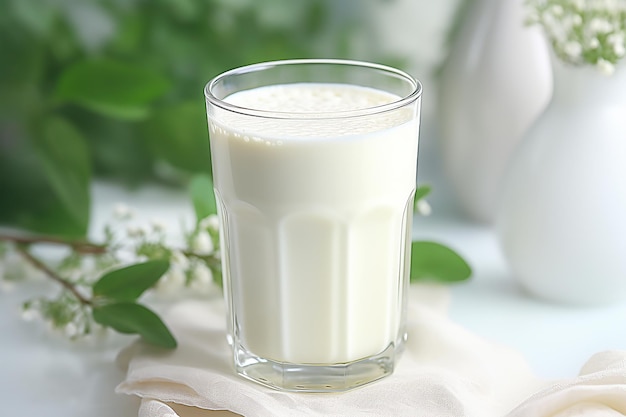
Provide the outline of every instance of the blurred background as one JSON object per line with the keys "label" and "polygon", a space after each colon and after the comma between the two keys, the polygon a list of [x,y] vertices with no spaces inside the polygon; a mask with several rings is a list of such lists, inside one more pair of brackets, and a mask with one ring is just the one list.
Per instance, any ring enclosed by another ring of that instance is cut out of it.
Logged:
{"label": "blurred background", "polygon": [[[498,191],[518,142],[552,97],[552,65],[545,40],[537,27],[527,27],[523,0],[0,0],[0,227],[81,238],[103,215],[102,201],[113,204],[119,197],[138,196],[144,207],[157,208],[168,215],[177,210],[192,177],[211,170],[203,89],[207,81],[224,70],[261,61],[311,57],[344,58],[372,61],[402,68],[420,80],[424,86],[417,184],[432,184],[433,192],[428,198],[435,215],[416,221],[415,234],[448,242],[470,261],[474,272],[471,285],[454,287],[450,317],[474,332],[520,349],[545,376],[573,375],[588,356],[607,347],[623,347],[624,309],[575,310],[530,299],[516,284],[519,274],[507,261],[501,240],[522,254],[517,265],[538,267],[529,276],[552,290],[552,301],[570,296],[562,289],[577,290],[585,304],[625,300],[626,233],[624,181],[624,115],[604,106],[607,91],[624,92],[626,77],[614,78],[582,108],[586,117],[565,116],[549,126],[548,142],[556,144],[540,173],[532,161],[522,165],[519,184],[509,187],[525,204],[512,203],[511,231],[498,241],[496,218]],[[595,72],[583,67],[583,77],[560,88],[596,85]],[[573,142],[581,143],[580,160],[570,158]],[[616,114],[608,128],[595,129],[605,124],[604,111]],[[567,173],[550,183],[544,176],[557,171]],[[578,120],[579,133],[561,130]],[[141,191],[156,188],[159,192],[142,196]],[[584,182],[590,187],[583,193],[579,188]],[[595,165],[585,165],[591,155]]]}
{"label": "blurred background", "polygon": [[202,88],[208,80],[224,70],[261,61],[293,58],[326,57],[366,60],[397,66],[411,73],[425,84],[420,174],[427,182],[438,181],[439,169],[433,140],[437,71],[445,57],[456,15],[463,5],[460,0],[231,0],[4,0],[0,5],[0,224],[43,233],[79,236],[87,231],[90,209],[90,186],[95,181],[107,181],[135,189],[155,182],[170,187],[184,187],[194,173],[211,172]]}

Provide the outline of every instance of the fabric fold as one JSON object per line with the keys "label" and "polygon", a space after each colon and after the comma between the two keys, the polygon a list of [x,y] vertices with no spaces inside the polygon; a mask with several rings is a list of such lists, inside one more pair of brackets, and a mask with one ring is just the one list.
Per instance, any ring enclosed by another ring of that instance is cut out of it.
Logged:
{"label": "fabric fold", "polygon": [[579,377],[558,382],[536,393],[521,404],[506,417],[614,417],[626,415],[626,351],[607,351],[593,355],[582,368]]}
{"label": "fabric fold", "polygon": [[609,351],[596,354],[583,366],[578,377],[559,381],[541,381],[533,375],[523,357],[515,351],[480,338],[449,320],[446,314],[448,295],[446,288],[434,286],[416,286],[411,289],[408,319],[409,340],[392,376],[349,392],[334,394],[296,394],[272,390],[250,382],[236,375],[231,365],[231,353],[225,337],[225,310],[222,300],[178,302],[164,317],[180,345],[175,351],[165,351],[137,342],[123,350],[118,357],[118,363],[127,370],[127,378],[117,386],[116,392],[142,397],[139,417],[210,417],[234,415],[262,417],[303,416],[343,416],[366,417],[381,416],[444,417],[626,417],[626,351]]}
{"label": "fabric fold", "polygon": [[377,382],[348,392],[336,394],[298,394],[276,391],[255,384],[235,375],[231,365],[231,354],[225,338],[225,312],[222,300],[179,302],[164,317],[180,344],[176,350],[167,352],[136,342],[119,355],[119,363],[127,368],[127,378],[117,387],[116,392],[143,397],[139,417],[168,417],[215,416],[210,410],[225,410],[244,416],[347,416],[476,417],[501,417],[533,392],[544,387],[546,383],[535,378],[521,355],[511,349],[486,341],[450,321],[446,314],[449,295],[445,286],[412,286],[410,294],[408,324],[409,340],[393,375]]}

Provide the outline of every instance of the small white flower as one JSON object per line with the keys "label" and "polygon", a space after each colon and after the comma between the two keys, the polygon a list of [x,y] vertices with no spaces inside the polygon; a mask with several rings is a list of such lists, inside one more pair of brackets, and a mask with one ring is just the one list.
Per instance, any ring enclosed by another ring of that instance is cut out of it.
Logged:
{"label": "small white flower", "polygon": [[126,229],[126,234],[127,232],[128,237],[135,238],[140,238],[145,236],[146,232],[142,227],[133,225],[129,225]]}
{"label": "small white flower", "polygon": [[133,210],[130,207],[123,203],[117,203],[114,207],[113,213],[113,217],[118,220],[128,220],[133,218],[135,214]]}
{"label": "small white flower", "polygon": [[219,230],[220,224],[219,219],[217,215],[210,215],[200,221],[199,226],[202,229],[207,229],[216,231]]}
{"label": "small white flower", "polygon": [[186,276],[184,272],[181,268],[177,267],[173,267],[168,273],[167,276],[169,282],[178,286],[182,286],[185,284],[186,280]]}
{"label": "small white flower", "polygon": [[577,26],[581,25],[583,21],[581,16],[579,14],[570,15],[572,16],[570,17],[572,26]]}
{"label": "small white flower", "polygon": [[169,269],[165,275],[161,277],[157,284],[156,288],[160,293],[167,294],[171,294],[176,292],[180,290],[185,285],[186,281],[186,277],[183,269],[176,265],[171,265],[170,269]]}
{"label": "small white flower", "polygon": [[548,12],[544,12],[542,16],[543,20],[543,24],[544,24],[549,33],[553,33],[559,30],[560,26],[559,22],[558,21],[554,16],[553,14]]}
{"label": "small white flower", "polygon": [[422,198],[422,199],[418,200],[416,204],[416,210],[420,215],[424,216],[428,216],[432,213],[432,209],[430,205],[426,200]]}
{"label": "small white flower", "polygon": [[183,269],[183,270],[188,268],[189,266],[189,260],[181,251],[175,250],[173,250],[171,255],[170,260],[172,264],[178,267]]}
{"label": "small white flower", "polygon": [[596,33],[608,33],[614,30],[613,25],[607,20],[602,18],[594,17],[589,24],[589,29]]}
{"label": "small white flower", "polygon": [[562,16],[564,11],[562,6],[557,4],[558,5],[553,5],[551,8],[552,13],[556,16]]}
{"label": "small white flower", "polygon": [[607,37],[607,41],[613,48],[615,54],[619,57],[623,56],[626,52],[625,43],[625,36],[623,32],[617,32],[613,33]]}
{"label": "small white flower", "polygon": [[29,322],[33,321],[40,318],[41,316],[40,312],[37,309],[33,308],[24,308],[21,313],[21,317],[24,321]]}
{"label": "small white flower", "polygon": [[63,332],[65,336],[71,339],[77,337],[79,334],[79,329],[77,325],[73,322],[70,322],[65,325]]}
{"label": "small white flower", "polygon": [[616,32],[611,34],[607,37],[607,41],[611,44],[619,43],[623,43],[625,39],[625,36],[623,32]]}
{"label": "small white flower", "polygon": [[167,227],[165,223],[165,222],[160,219],[156,218],[152,218],[150,222],[151,227],[154,232],[160,233],[165,231]]}
{"label": "small white flower", "polygon": [[597,49],[600,45],[600,43],[598,39],[594,37],[595,38],[591,38],[588,43],[589,48],[593,49]]}
{"label": "small white flower", "polygon": [[576,58],[580,57],[583,48],[582,47],[580,43],[573,41],[569,41],[571,42],[567,42],[564,46],[564,52],[569,56],[572,58]]}
{"label": "small white flower", "polygon": [[192,282],[205,287],[212,283],[213,278],[211,270],[206,265],[202,263],[197,263],[193,269]]}
{"label": "small white flower", "polygon": [[210,293],[214,289],[213,276],[212,272],[204,263],[199,263],[195,265],[192,275],[192,278],[190,286],[192,289],[204,294]]}
{"label": "small white flower", "polygon": [[193,239],[192,244],[192,249],[197,253],[201,255],[207,255],[211,253],[214,249],[214,245],[210,235],[205,231],[199,231]]}
{"label": "small white flower", "polygon": [[597,64],[596,64],[601,73],[607,76],[609,76],[613,74],[615,70],[615,65],[610,62],[601,58],[601,59],[598,60]]}

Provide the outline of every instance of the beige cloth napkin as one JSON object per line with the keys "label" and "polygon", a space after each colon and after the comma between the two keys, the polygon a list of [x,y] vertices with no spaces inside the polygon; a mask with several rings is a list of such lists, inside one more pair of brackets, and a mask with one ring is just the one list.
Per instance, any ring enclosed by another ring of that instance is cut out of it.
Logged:
{"label": "beige cloth napkin", "polygon": [[561,381],[539,392],[532,396],[506,417],[514,417],[609,417],[626,416],[626,351],[608,351],[596,354],[584,365],[578,377],[570,380]]}
{"label": "beige cloth napkin", "polygon": [[120,393],[135,395],[143,398],[138,417],[184,417],[217,416],[212,410],[225,410],[248,417],[321,416],[501,417],[513,409],[509,417],[549,417],[583,416],[604,417],[626,415],[626,353],[610,352],[591,358],[578,379],[558,383],[552,386],[534,377],[521,355],[507,348],[483,340],[450,321],[446,316],[448,299],[447,290],[441,287],[412,286],[410,297],[408,325],[409,341],[393,375],[375,383],[345,393],[335,394],[298,394],[275,391],[247,381],[235,375],[232,369],[229,348],[225,339],[225,313],[222,301],[183,301],[174,306],[165,318],[180,344],[176,350],[167,352],[136,342],[120,354],[120,363],[127,368],[127,377],[115,390]]}

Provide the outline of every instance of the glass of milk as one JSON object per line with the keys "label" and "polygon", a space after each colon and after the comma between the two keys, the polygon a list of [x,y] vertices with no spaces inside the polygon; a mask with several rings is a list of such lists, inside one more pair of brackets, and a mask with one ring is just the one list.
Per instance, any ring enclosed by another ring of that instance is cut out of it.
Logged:
{"label": "glass of milk", "polygon": [[405,323],[413,200],[415,188],[421,91],[421,84],[403,71],[377,64],[339,60],[291,60],[256,64],[228,71],[211,80],[205,88],[214,181],[220,219],[225,298],[228,309],[228,335],[237,374],[270,387],[283,390],[316,392],[348,390],[391,374],[406,337]]}

